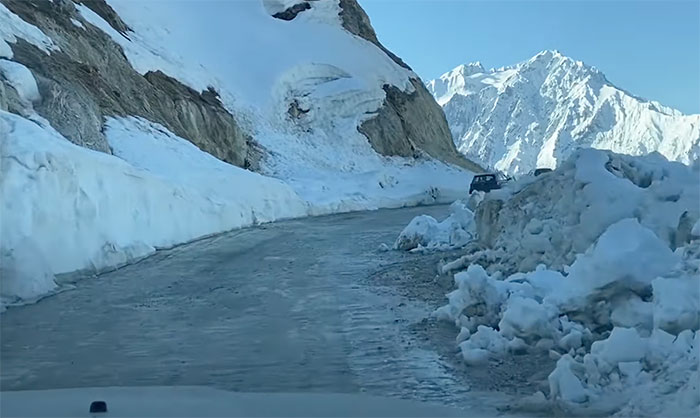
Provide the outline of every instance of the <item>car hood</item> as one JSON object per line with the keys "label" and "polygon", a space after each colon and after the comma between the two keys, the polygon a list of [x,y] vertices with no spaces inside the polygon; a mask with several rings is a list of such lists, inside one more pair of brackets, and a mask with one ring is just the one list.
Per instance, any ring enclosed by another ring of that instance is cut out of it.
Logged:
{"label": "car hood", "polygon": [[[344,416],[365,417],[393,416],[400,417],[443,416],[465,416],[465,410],[411,401],[352,394],[280,393],[240,393],[204,387],[184,387],[115,387],[60,389],[29,391],[12,391],[0,393],[1,398],[0,415],[6,417],[169,417],[216,416],[239,417],[285,416],[290,417],[313,416],[336,417]],[[106,401],[107,413],[90,413],[89,408],[92,401]]]}

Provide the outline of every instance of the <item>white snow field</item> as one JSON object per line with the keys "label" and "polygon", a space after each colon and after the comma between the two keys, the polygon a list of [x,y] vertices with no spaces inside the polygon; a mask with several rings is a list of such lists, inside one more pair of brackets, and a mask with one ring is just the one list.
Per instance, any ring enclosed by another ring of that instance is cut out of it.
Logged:
{"label": "white snow field", "polygon": [[[0,73],[18,92],[26,108],[25,117],[0,112],[1,194],[2,279],[0,283],[1,305],[29,302],[56,289],[54,275],[78,270],[99,271],[123,265],[160,249],[231,229],[284,218],[450,201],[463,197],[472,173],[430,159],[412,160],[379,156],[356,127],[383,103],[385,83],[412,90],[409,78],[413,73],[393,62],[385,53],[371,43],[350,34],[340,26],[337,1],[320,1],[291,22],[275,19],[269,14],[280,2],[176,2],[164,7],[162,2],[109,1],[132,30],[128,38],[115,31],[107,22],[83,5],[75,4],[84,20],[79,23],[96,25],[119,43],[137,71],[161,70],[198,90],[215,87],[227,108],[266,150],[260,175],[221,162],[156,123],[134,117],[106,119],[104,131],[114,155],[101,154],[71,144],[32,110],[32,102],[40,98],[32,72],[12,59],[9,45],[21,37],[49,54],[58,48],[50,38],[0,5],[0,57]],[[305,128],[286,120],[290,99],[309,109]]]}
{"label": "white snow field", "polygon": [[477,365],[507,353],[547,352],[558,362],[549,377],[549,394],[535,393],[529,402],[554,403],[569,414],[616,414],[626,416],[697,416],[700,409],[700,233],[696,230],[700,213],[700,163],[690,167],[663,159],[658,153],[642,157],[624,156],[605,151],[579,150],[557,170],[488,194],[477,210],[477,231],[499,235],[478,238],[489,247],[441,267],[444,272],[460,270],[454,277],[457,289],[447,295],[449,303],[436,311],[437,317],[453,322],[459,328],[458,345],[466,364]]}
{"label": "white snow field", "polygon": [[460,152],[485,166],[513,174],[523,174],[537,167],[554,167],[564,162],[577,148],[592,147],[633,155],[641,155],[657,151],[672,160],[688,163],[700,158],[700,115],[687,115],[656,102],[638,98],[612,84],[599,70],[554,51],[543,51],[530,59],[510,67],[487,70],[479,63],[462,65],[425,84],[445,111],[455,143]]}

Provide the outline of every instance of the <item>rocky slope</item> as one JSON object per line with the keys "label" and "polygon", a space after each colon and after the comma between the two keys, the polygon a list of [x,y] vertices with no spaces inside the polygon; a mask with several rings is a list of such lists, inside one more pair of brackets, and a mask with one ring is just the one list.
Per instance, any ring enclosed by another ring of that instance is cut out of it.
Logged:
{"label": "rocky slope", "polygon": [[[257,82],[238,69],[225,74],[206,68],[203,75],[191,75],[212,64],[207,56],[198,55],[199,61],[176,71],[156,62],[191,58],[175,44],[155,44],[149,31],[155,19],[140,19],[139,7],[124,1],[84,0],[1,0],[7,14],[13,14],[42,31],[54,44],[49,51],[18,36],[8,42],[11,53],[8,58],[29,68],[37,81],[41,99],[33,103],[33,109],[49,121],[54,128],[74,143],[104,152],[110,152],[102,130],[106,118],[117,116],[138,116],[160,124],[220,159],[238,166],[257,169],[260,161],[275,153],[274,145],[256,140],[261,131],[256,125],[270,124],[269,112],[254,112],[238,95],[234,84]],[[302,133],[329,128],[319,126],[329,117],[351,118],[375,150],[382,155],[412,157],[426,154],[441,160],[475,168],[459,155],[452,143],[444,115],[417,77],[408,66],[379,43],[366,15],[355,0],[314,0],[310,1],[264,0],[262,4],[270,14],[280,20],[274,25],[294,24],[298,20],[321,21],[334,26],[335,35],[351,42],[358,42],[343,29],[374,44],[385,57],[395,66],[369,84],[324,96],[333,100],[340,94],[355,92],[372,98],[372,102],[341,115],[332,114],[314,119],[314,114],[329,112],[315,109],[333,103],[313,101],[310,97],[318,86],[330,81],[355,78],[353,73],[331,61],[326,68],[283,68],[277,80],[296,73],[286,84],[288,91],[269,91],[278,109],[288,110],[274,115],[272,131],[285,132],[299,127]],[[25,115],[27,106],[17,100],[11,83],[5,82],[0,94],[2,109]],[[215,39],[200,35],[198,48],[216,49]],[[144,16],[163,7],[161,2],[145,2],[142,8]],[[274,41],[259,35],[259,46],[269,49],[276,48]],[[323,63],[328,51],[322,51],[311,55],[315,62]],[[237,12],[235,4],[222,7],[222,14]],[[347,133],[334,128],[329,134],[336,137]],[[168,7],[163,15],[175,14],[176,7]],[[308,89],[298,88],[311,80],[316,80]],[[234,83],[218,82],[227,77],[236,78]],[[179,8],[182,12],[195,7],[192,3]],[[178,24],[176,20],[163,19],[163,24]],[[242,15],[250,6],[240,6]],[[370,62],[378,57],[363,57]],[[231,65],[250,65],[240,62]]]}
{"label": "rocky slope", "polygon": [[[71,1],[47,1],[3,0],[3,4],[13,13],[42,30],[55,44],[56,48],[49,54],[21,38],[10,44],[13,60],[29,68],[37,81],[41,100],[34,102],[33,107],[41,115],[51,122],[52,126],[74,143],[93,149],[110,153],[109,147],[102,131],[105,118],[111,116],[140,116],[159,123],[220,159],[239,166],[249,166],[255,159],[250,156],[250,136],[242,131],[230,113],[224,109],[214,90],[196,91],[160,71],[149,71],[142,75],[133,69],[120,47],[101,30],[87,23],[76,25],[82,18]],[[83,1],[79,1],[103,17],[116,29],[128,37],[129,29],[104,1]],[[24,115],[24,105],[11,100],[5,110]],[[13,87],[5,82],[5,95],[14,96]]]}
{"label": "rocky slope", "polygon": [[610,83],[600,71],[554,51],[545,51],[528,60],[511,67],[487,70],[478,63],[463,65],[427,83],[428,88],[445,111],[455,143],[463,154],[490,167],[512,173],[524,173],[536,167],[552,167],[563,161],[578,148],[587,147],[606,149],[625,154],[637,155],[658,151],[669,159],[687,163],[697,159],[700,154],[700,115],[683,115],[679,111],[634,96]]}

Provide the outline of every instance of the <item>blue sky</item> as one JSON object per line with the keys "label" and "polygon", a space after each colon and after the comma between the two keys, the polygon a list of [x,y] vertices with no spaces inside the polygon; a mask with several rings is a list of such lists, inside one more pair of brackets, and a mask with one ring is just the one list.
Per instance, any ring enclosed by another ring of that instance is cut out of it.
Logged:
{"label": "blue sky", "polygon": [[573,1],[569,0],[550,1],[394,0],[358,0],[369,16],[381,42],[407,62],[425,80],[435,78],[462,63],[480,61],[487,68],[511,65],[528,58],[545,49],[554,49],[603,71],[611,82],[635,95],[654,100],[688,113],[700,113],[700,0]]}

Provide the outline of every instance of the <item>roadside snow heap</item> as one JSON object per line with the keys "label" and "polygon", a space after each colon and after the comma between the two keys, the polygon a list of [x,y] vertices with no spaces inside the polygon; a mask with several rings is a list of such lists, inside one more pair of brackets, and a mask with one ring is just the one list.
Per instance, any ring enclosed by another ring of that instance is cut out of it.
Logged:
{"label": "roadside snow heap", "polygon": [[[455,275],[457,289],[448,295],[449,303],[436,311],[437,317],[454,322],[461,330],[457,342],[467,364],[478,364],[503,354],[546,351],[558,362],[549,377],[549,400],[569,413],[593,414],[697,416],[700,406],[700,331],[700,224],[699,217],[700,167],[668,162],[658,155],[632,157],[589,149],[579,151],[555,172],[488,196],[477,211],[477,230],[486,231],[490,221],[493,232],[486,240],[496,248],[466,257],[442,269],[467,268]],[[533,399],[545,399],[540,392]],[[508,254],[502,257],[492,252]]]}
{"label": "roadside snow heap", "polygon": [[625,218],[635,218],[645,227],[651,230],[673,250],[687,241],[694,221],[700,217],[699,162],[691,168],[680,163],[670,162],[657,153],[636,157],[595,150],[581,150],[554,171],[537,177],[526,177],[503,188],[489,193],[475,210],[476,230],[479,243],[491,250],[466,256],[446,269],[458,269],[476,262],[491,272],[499,271],[503,274],[533,271],[540,263],[561,272],[575,260],[577,255],[585,252],[610,225]]}
{"label": "roadside snow heap", "polygon": [[461,201],[455,201],[450,207],[451,212],[450,216],[441,222],[428,215],[422,215],[414,218],[400,234],[393,245],[393,249],[414,251],[431,250],[442,250],[462,247],[475,237],[474,213]]}

